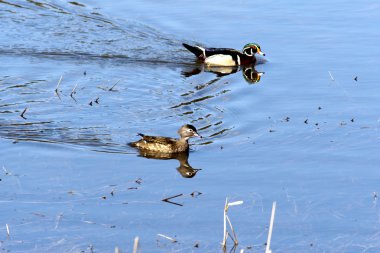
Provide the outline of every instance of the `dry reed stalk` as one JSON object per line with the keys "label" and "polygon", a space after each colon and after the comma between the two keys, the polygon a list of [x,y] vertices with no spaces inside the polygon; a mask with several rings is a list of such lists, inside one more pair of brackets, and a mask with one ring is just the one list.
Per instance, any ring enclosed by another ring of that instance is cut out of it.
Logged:
{"label": "dry reed stalk", "polygon": [[7,223],[6,225],[7,237],[10,238],[10,231],[9,226]]}
{"label": "dry reed stalk", "polygon": [[225,247],[226,247],[227,231],[226,222],[226,218],[228,207],[228,198],[226,198],[224,209],[224,215],[223,222],[224,220],[223,225],[224,225],[223,230],[223,237],[222,246]]}
{"label": "dry reed stalk", "polygon": [[233,235],[232,239],[233,239],[235,245],[239,244],[238,243],[238,242],[235,232],[228,216],[227,214],[226,217],[226,218],[228,222],[231,229]]}
{"label": "dry reed stalk", "polygon": [[133,253],[137,253],[138,248],[139,244],[139,237],[135,237],[134,241],[133,252]]}

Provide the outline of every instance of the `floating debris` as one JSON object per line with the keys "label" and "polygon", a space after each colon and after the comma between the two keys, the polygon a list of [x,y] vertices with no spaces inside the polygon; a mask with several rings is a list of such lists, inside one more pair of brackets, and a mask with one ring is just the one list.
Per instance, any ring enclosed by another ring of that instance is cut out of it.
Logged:
{"label": "floating debris", "polygon": [[22,119],[28,119],[24,116],[28,108],[26,107],[20,115],[20,117],[24,118]]}
{"label": "floating debris", "polygon": [[202,194],[201,192],[195,191],[190,194],[192,197],[196,197]]}
{"label": "floating debris", "polygon": [[358,76],[355,76],[354,80],[357,81],[358,81]]}
{"label": "floating debris", "polygon": [[308,119],[307,119],[303,122],[306,124],[308,124]]}

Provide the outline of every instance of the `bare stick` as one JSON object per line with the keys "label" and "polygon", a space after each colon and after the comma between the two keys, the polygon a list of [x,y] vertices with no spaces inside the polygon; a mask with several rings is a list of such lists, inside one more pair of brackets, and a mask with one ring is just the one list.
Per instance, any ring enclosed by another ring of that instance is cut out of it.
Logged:
{"label": "bare stick", "polygon": [[63,77],[61,74],[61,76],[55,90],[56,93],[58,93],[58,89],[61,83]]}
{"label": "bare stick", "polygon": [[137,253],[137,251],[139,243],[139,237],[135,237],[134,241],[133,252],[133,253]]}
{"label": "bare stick", "polygon": [[162,199],[162,201],[166,201],[171,199],[184,195],[182,194],[177,194],[179,195],[175,195],[167,198]]}
{"label": "bare stick", "polygon": [[276,202],[273,202],[272,209],[271,217],[270,221],[270,225],[268,233],[268,237],[267,241],[266,250],[265,252],[267,253],[271,253],[270,245],[271,241],[271,239],[273,228],[274,219],[276,207]]}
{"label": "bare stick", "polygon": [[121,80],[120,78],[109,90],[109,91],[113,91],[113,89]]}
{"label": "bare stick", "polygon": [[6,225],[7,237],[10,238],[10,231],[9,226],[7,223]]}
{"label": "bare stick", "polygon": [[167,198],[162,199],[162,201],[176,205],[180,206],[184,206],[183,205],[175,202],[173,202],[169,200],[183,195],[184,194],[182,194],[178,194]]}
{"label": "bare stick", "polygon": [[156,234],[159,236],[169,240],[173,243],[176,243],[177,241],[177,240],[171,237],[161,234]]}
{"label": "bare stick", "polygon": [[20,115],[20,117],[23,117],[21,118],[26,119],[26,117],[24,115],[26,112],[28,108],[26,107]]}
{"label": "bare stick", "polygon": [[330,71],[328,71],[329,74],[332,81],[336,81],[335,80]]}

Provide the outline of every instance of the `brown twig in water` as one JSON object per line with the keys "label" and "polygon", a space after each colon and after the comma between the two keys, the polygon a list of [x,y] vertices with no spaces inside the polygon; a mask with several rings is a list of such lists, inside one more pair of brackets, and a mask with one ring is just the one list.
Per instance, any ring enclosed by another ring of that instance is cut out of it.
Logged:
{"label": "brown twig in water", "polygon": [[28,108],[26,107],[20,115],[20,117],[24,118],[22,119],[27,119],[24,115],[26,112]]}
{"label": "brown twig in water", "polygon": [[113,91],[113,89],[121,80],[120,78],[108,91]]}

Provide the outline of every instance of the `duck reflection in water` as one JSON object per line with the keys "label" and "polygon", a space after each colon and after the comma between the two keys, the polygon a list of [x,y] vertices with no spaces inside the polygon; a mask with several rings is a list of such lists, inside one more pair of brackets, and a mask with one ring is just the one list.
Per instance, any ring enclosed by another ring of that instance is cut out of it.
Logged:
{"label": "duck reflection in water", "polygon": [[187,178],[191,178],[195,176],[200,169],[196,169],[191,166],[188,161],[189,155],[189,151],[180,152],[178,153],[162,153],[145,150],[140,149],[142,150],[139,150],[139,155],[146,158],[151,159],[166,160],[173,159],[177,159],[179,162],[179,166],[177,170],[181,175],[182,177]]}
{"label": "duck reflection in water", "polygon": [[187,71],[183,71],[182,74],[186,77],[188,77],[199,74],[203,72],[209,72],[213,73],[217,75],[217,77],[221,77],[242,71],[242,74],[247,83],[252,84],[258,83],[261,79],[261,76],[265,73],[263,72],[256,71],[256,70],[254,65],[232,66],[228,66],[224,67],[220,66],[210,66],[203,64],[201,64],[196,66],[191,70]]}

